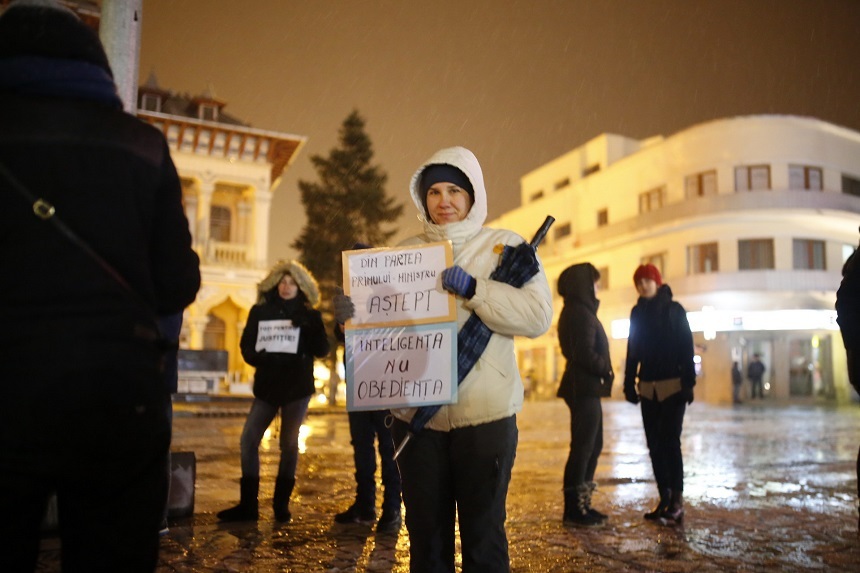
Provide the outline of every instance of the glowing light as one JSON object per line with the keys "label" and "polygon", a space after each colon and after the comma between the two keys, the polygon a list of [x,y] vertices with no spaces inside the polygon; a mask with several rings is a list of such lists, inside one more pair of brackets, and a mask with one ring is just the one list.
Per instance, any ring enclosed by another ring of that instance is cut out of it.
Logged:
{"label": "glowing light", "polygon": [[[711,333],[735,331],[775,331],[798,330],[821,330],[838,331],[835,310],[794,309],[769,311],[738,311],[712,309],[700,312],[688,312],[687,316],[692,332],[704,332],[706,337]],[[612,321],[610,328],[612,339],[626,339],[629,335],[629,318]]]}
{"label": "glowing light", "polygon": [[306,445],[307,438],[311,435],[312,431],[309,425],[305,424],[302,424],[299,431],[298,441],[298,445],[299,453],[302,454],[306,453],[307,449],[307,443]]}

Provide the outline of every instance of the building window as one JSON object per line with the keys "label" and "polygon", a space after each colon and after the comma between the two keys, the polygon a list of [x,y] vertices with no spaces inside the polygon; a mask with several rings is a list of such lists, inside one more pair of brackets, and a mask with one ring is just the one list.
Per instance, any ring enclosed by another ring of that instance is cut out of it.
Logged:
{"label": "building window", "polygon": [[569,178],[565,178],[556,182],[554,185],[554,189],[557,191],[567,187],[570,185],[570,180]]}
{"label": "building window", "polygon": [[604,208],[597,212],[597,226],[600,227],[608,225],[608,209]]}
{"label": "building window", "polygon": [[198,117],[202,120],[213,121],[217,121],[218,117],[218,110],[217,106],[205,104],[200,104],[198,112]]}
{"label": "building window", "polygon": [[640,264],[651,264],[655,266],[665,278],[665,270],[666,252],[662,252],[660,253],[652,254],[641,257]]}
{"label": "building window", "polygon": [[155,94],[145,93],[141,95],[141,99],[140,106],[142,110],[156,112],[161,112],[161,97]]}
{"label": "building window", "polygon": [[789,189],[794,190],[822,190],[822,168],[799,165],[789,165]]}
{"label": "building window", "polygon": [[536,201],[540,199],[544,196],[544,194],[543,190],[539,190],[533,193],[532,193],[530,197],[530,201]]}
{"label": "building window", "polygon": [[226,329],[225,322],[221,319],[214,315],[209,314],[207,323],[203,335],[203,350],[223,350],[225,347]]}
{"label": "building window", "polygon": [[210,211],[210,238],[215,241],[228,242],[231,240],[231,212],[228,207],[213,205]]}
{"label": "building window", "polygon": [[738,250],[739,270],[774,269],[774,243],[773,239],[749,239],[738,241]]}
{"label": "building window", "polygon": [[735,168],[735,190],[740,191],[768,190],[771,188],[770,175],[770,167],[767,165],[756,165],[752,166],[741,166]]}
{"label": "building window", "polygon": [[797,270],[826,270],[825,243],[824,241],[808,239],[793,239],[793,268]]}
{"label": "building window", "polygon": [[686,197],[691,198],[717,194],[717,175],[715,170],[689,175],[685,179],[685,185]]}
{"label": "building window", "polygon": [[554,239],[558,240],[571,234],[571,226],[570,222],[569,222],[556,226],[554,230]]}
{"label": "building window", "polygon": [[644,192],[639,195],[639,213],[645,213],[661,208],[663,206],[665,193],[665,187],[660,187]]}
{"label": "building window", "polygon": [[846,244],[842,244],[842,263],[844,264],[854,253],[856,249],[855,245]]}
{"label": "building window", "polygon": [[860,179],[859,179],[843,174],[842,177],[842,192],[848,194],[856,196],[860,196]]}
{"label": "building window", "polygon": [[586,177],[594,173],[599,172],[601,168],[599,162],[598,164],[594,164],[589,166],[582,170],[582,177]]}
{"label": "building window", "polygon": [[597,269],[600,276],[596,284],[598,291],[605,291],[609,289],[609,267],[602,267]]}
{"label": "building window", "polygon": [[687,271],[689,275],[710,273],[719,271],[718,262],[718,243],[714,242],[687,246]]}

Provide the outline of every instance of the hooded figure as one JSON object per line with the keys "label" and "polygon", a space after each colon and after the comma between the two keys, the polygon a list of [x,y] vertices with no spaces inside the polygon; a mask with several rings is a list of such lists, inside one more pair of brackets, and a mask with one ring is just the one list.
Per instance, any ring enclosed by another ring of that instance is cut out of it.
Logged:
{"label": "hooded figure", "polygon": [[594,475],[603,443],[602,411],[600,397],[609,395],[614,377],[606,334],[596,315],[599,304],[595,294],[595,284],[601,275],[591,263],[581,263],[564,269],[558,280],[558,293],[564,298],[564,306],[558,320],[558,333],[559,345],[567,363],[556,395],[564,399],[571,412],[571,437],[569,457],[565,466],[563,487],[564,497],[563,523],[575,525],[598,525],[606,520],[607,516],[591,508],[591,497],[595,488]]}
{"label": "hooded figure", "polygon": [[[517,435],[515,416],[523,404],[523,386],[516,363],[513,336],[538,337],[549,328],[552,315],[551,293],[543,269],[520,289],[488,278],[498,265],[502,246],[521,244],[525,240],[513,232],[482,227],[487,215],[487,195],[480,165],[472,153],[463,147],[441,149],[415,171],[409,188],[424,229],[422,233],[403,242],[403,246],[448,240],[453,245],[454,265],[442,273],[442,287],[456,295],[458,325],[460,329],[472,313],[477,314],[493,333],[481,357],[459,386],[457,403],[443,406],[398,458],[409,534],[411,572],[453,570],[455,517],[459,518],[463,570],[509,571],[507,541],[504,529],[506,495],[516,449]],[[393,410],[396,419],[391,431],[397,443],[403,440],[415,409]]]}
{"label": "hooded figure", "polygon": [[[60,4],[44,0],[13,2],[0,16],[0,192],[5,200],[0,211],[0,365],[5,379],[0,410],[0,528],[4,570],[35,570],[43,517],[50,492],[57,491],[63,570],[112,571],[120,565],[136,571],[152,571],[157,563],[160,523],[167,493],[170,396],[163,377],[162,349],[155,344],[155,316],[180,314],[194,300],[200,284],[199,264],[181,201],[181,186],[163,133],[122,111],[106,56],[96,33]],[[51,224],[35,216],[28,193],[54,206],[56,216],[117,272],[137,295],[131,294],[93,258]]]}
{"label": "hooded figure", "polygon": [[313,370],[315,358],[326,356],[329,350],[329,342],[318,307],[320,302],[318,285],[309,271],[297,261],[279,261],[258,285],[258,302],[251,310],[239,344],[244,360],[256,369],[253,390],[255,397],[240,440],[242,476],[240,482],[240,503],[217,514],[222,521],[242,521],[259,519],[258,498],[260,476],[259,445],[266,430],[280,409],[281,415],[280,449],[281,454],[273,501],[274,514],[277,521],[290,522],[289,500],[294,487],[298,456],[298,434],[312,395],[315,391]]}

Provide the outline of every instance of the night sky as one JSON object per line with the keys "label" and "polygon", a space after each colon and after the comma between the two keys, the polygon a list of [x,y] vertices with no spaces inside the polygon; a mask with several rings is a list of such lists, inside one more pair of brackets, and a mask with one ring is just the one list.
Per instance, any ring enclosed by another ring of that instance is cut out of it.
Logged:
{"label": "night sky", "polygon": [[340,124],[354,108],[364,115],[379,165],[389,174],[387,192],[407,205],[399,239],[418,230],[414,207],[408,197],[408,180],[415,168],[438,148],[457,144],[473,149],[482,165],[488,190],[490,219],[519,205],[519,177],[604,132],[639,138],[672,133],[711,119],[747,114],[788,114],[812,116],[860,131],[860,0],[319,0],[144,0],[140,74],[141,83],[154,71],[162,88],[199,95],[211,85],[217,97],[228,102],[224,110],[257,128],[309,136],[308,143],[285,176],[273,202],[270,260],[295,255],[288,246],[304,223],[287,214],[300,208],[297,179],[317,180],[309,158],[335,147]]}

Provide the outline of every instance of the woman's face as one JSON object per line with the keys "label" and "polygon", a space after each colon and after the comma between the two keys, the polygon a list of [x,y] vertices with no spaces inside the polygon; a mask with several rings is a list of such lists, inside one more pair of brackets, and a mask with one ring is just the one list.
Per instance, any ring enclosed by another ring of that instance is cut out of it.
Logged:
{"label": "woman's face", "polygon": [[298,293],[298,285],[290,274],[285,274],[278,284],[278,293],[280,297],[285,300],[290,300],[295,298]]}
{"label": "woman's face", "polygon": [[636,286],[637,291],[640,296],[647,299],[653,298],[656,295],[658,287],[655,281],[651,279],[646,278],[642,278],[637,281]]}
{"label": "woman's face", "polygon": [[431,186],[427,191],[426,200],[427,211],[431,219],[435,224],[440,225],[461,221],[468,215],[472,205],[472,198],[466,190],[452,183],[446,182],[440,182]]}

